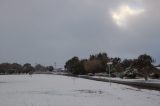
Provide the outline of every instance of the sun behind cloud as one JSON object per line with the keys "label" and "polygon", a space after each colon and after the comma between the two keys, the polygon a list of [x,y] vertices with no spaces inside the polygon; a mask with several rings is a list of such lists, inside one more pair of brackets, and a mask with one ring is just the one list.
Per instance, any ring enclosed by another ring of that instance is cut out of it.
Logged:
{"label": "sun behind cloud", "polygon": [[129,6],[131,5],[124,4],[126,5],[122,5],[116,10],[111,11],[111,15],[114,22],[119,26],[126,26],[127,24],[127,20],[128,22],[129,17],[134,16],[136,16],[144,12],[144,9],[139,7],[140,8],[135,7],[137,8],[133,7]]}

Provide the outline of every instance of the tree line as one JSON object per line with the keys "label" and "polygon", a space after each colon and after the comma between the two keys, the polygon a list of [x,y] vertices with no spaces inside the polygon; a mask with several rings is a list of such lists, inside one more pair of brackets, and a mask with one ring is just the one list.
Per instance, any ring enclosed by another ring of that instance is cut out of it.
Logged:
{"label": "tree line", "polygon": [[0,66],[0,74],[25,74],[23,73],[28,74],[26,73],[32,74],[32,73],[37,71],[41,72],[52,71],[54,70],[54,67],[52,66],[44,66],[40,64],[38,64],[34,66],[33,66],[29,63],[27,63],[23,65],[16,63],[1,63]]}
{"label": "tree line", "polygon": [[111,69],[111,76],[113,77],[118,76],[122,78],[125,77],[129,77],[133,78],[137,77],[135,76],[144,77],[146,81],[150,75],[150,77],[159,78],[160,76],[160,71],[155,68],[153,64],[155,62],[153,58],[149,55],[145,54],[140,55],[135,59],[126,59],[122,60],[122,59],[118,57],[114,57],[114,58],[108,56],[107,53],[97,53],[99,54],[91,55],[90,55],[88,59],[80,59],[76,56],[75,56],[68,60],[65,64],[65,68],[67,71],[68,72],[74,75],[82,75],[91,73],[92,74],[106,72],[108,75],[109,71],[107,63],[110,62],[112,62]]}

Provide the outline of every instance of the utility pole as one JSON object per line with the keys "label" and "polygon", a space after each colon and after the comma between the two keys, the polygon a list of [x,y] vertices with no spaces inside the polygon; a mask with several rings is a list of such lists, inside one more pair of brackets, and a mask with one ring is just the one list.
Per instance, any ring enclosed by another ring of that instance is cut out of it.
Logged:
{"label": "utility pole", "polygon": [[[111,65],[112,65],[112,62],[109,62],[107,64],[109,68],[109,82],[111,87],[111,73],[110,72],[111,72]],[[106,68],[106,69],[108,69]],[[107,70],[106,71],[107,71]]]}

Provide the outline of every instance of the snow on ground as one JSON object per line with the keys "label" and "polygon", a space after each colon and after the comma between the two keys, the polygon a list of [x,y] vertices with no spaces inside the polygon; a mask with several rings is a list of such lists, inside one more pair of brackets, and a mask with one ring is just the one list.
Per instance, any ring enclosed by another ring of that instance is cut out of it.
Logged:
{"label": "snow on ground", "polygon": [[111,83],[111,87],[109,83],[105,82],[99,82],[85,79],[56,75],[32,75],[32,77],[28,75],[1,75],[0,78],[0,106],[160,106],[160,93],[159,91],[149,90],[139,89],[124,85]]}
{"label": "snow on ground", "polygon": [[100,76],[91,76],[89,77],[96,78],[109,79],[118,81],[122,81],[133,82],[138,82],[149,83],[160,84],[160,79],[148,79],[146,82],[144,78],[132,79],[128,79],[116,78],[117,77],[114,78],[110,77],[112,78]]}

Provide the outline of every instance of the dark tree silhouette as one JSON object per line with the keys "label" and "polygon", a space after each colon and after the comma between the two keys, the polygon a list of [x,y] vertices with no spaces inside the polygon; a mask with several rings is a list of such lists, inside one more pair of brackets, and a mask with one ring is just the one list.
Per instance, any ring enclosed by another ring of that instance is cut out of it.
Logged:
{"label": "dark tree silhouette", "polygon": [[154,61],[151,56],[146,54],[143,54],[139,56],[137,60],[136,58],[133,63],[133,67],[134,65],[143,76],[144,76],[145,80],[149,80],[148,79],[149,74],[153,72],[154,68],[154,66],[152,64]]}

